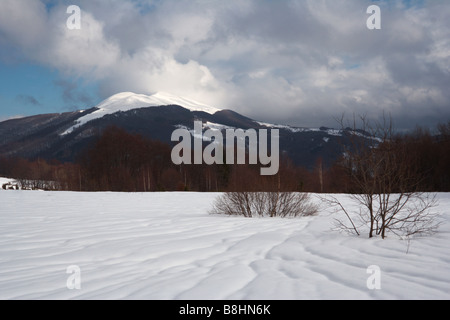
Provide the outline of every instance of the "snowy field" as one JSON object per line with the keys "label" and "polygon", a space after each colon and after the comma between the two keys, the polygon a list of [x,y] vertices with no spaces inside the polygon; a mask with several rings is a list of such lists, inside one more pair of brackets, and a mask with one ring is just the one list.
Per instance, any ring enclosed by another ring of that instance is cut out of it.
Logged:
{"label": "snowy field", "polygon": [[[234,299],[290,299],[450,299],[450,194],[439,194],[439,200],[444,222],[439,233],[432,237],[413,240],[408,248],[407,242],[392,238],[386,240],[359,238],[331,231],[333,216],[325,207],[317,217],[289,219],[250,219],[214,216],[207,214],[217,194],[179,193],[90,193],[10,191],[0,191],[0,299]],[[380,289],[370,290],[366,284],[370,275],[366,269],[374,264],[380,268]],[[66,281],[73,275],[66,273],[68,266],[79,266],[81,289],[69,290]]]}

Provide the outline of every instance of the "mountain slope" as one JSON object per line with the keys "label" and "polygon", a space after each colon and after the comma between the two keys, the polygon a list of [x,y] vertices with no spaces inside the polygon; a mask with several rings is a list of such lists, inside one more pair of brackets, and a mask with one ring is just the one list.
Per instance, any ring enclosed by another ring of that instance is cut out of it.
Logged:
{"label": "mountain slope", "polygon": [[56,159],[62,161],[74,161],[84,149],[97,139],[105,128],[113,125],[145,137],[173,144],[170,139],[173,131],[180,127],[192,129],[195,120],[203,121],[205,130],[209,128],[217,130],[223,130],[227,128],[254,129],[280,129],[280,152],[292,159],[295,164],[311,169],[320,156],[326,165],[331,165],[342,153],[342,143],[351,132],[346,130],[337,130],[325,128],[302,128],[258,122],[231,110],[223,110],[190,100],[169,94],[161,93],[149,96],[126,92],[115,95],[105,100],[92,109],[82,111],[59,114],[42,115],[8,121],[0,123],[0,156],[16,156],[30,158]]}

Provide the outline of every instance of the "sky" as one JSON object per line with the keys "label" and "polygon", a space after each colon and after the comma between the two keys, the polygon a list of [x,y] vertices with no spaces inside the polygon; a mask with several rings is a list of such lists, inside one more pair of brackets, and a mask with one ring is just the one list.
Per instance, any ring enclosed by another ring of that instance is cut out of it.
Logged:
{"label": "sky", "polygon": [[[69,0],[2,0],[0,7],[0,120],[45,113],[59,113],[93,107],[111,95],[126,91],[151,95],[162,91],[199,101],[221,109],[231,109],[257,120],[306,127],[338,127],[337,118],[364,115],[377,121],[385,114],[391,115],[397,129],[408,130],[417,126],[430,127],[450,120],[450,2],[442,0],[338,0]],[[366,9],[373,4],[379,6],[381,14],[381,29],[370,30],[366,25],[371,15]],[[71,4],[81,9],[80,29],[68,28],[67,21],[72,21],[72,12],[66,12]]]}

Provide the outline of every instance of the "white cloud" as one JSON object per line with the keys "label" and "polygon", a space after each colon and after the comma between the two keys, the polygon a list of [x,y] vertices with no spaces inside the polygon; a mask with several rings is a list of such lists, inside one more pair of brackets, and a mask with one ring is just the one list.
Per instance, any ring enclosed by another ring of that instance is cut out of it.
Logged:
{"label": "white cloud", "polygon": [[51,35],[48,39],[48,49],[41,52],[40,59],[44,62],[65,72],[92,77],[100,79],[106,77],[109,70],[115,66],[121,55],[121,49],[117,42],[107,38],[104,32],[104,23],[96,20],[89,12],[83,12],[82,17],[82,30],[69,30],[65,25],[60,23],[60,19],[63,15],[59,14],[53,14],[51,24],[52,29]]}
{"label": "white cloud", "polygon": [[11,48],[16,47],[16,46],[24,50],[33,49],[40,46],[42,39],[47,31],[47,15],[45,5],[38,0],[2,0],[0,14],[0,44],[7,46]]}

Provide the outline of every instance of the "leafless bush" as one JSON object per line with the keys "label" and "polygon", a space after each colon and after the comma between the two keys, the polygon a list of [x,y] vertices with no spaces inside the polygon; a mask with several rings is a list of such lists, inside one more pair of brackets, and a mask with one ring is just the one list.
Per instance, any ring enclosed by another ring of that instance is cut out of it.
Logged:
{"label": "leafless bush", "polygon": [[335,226],[337,230],[361,235],[363,230],[368,230],[369,238],[380,236],[384,239],[388,233],[392,233],[400,238],[409,239],[414,236],[422,236],[435,234],[440,226],[439,219],[439,213],[433,210],[437,205],[436,195],[431,193],[413,192],[412,193],[384,194],[375,194],[371,195],[363,194],[351,194],[349,196],[360,210],[353,210],[339,198],[329,195],[321,199],[345,214],[346,219],[339,218],[335,219]]}
{"label": "leafless bush", "polygon": [[318,207],[311,203],[309,194],[305,193],[285,192],[228,192],[217,198],[213,206],[211,213],[215,214],[236,215],[242,216],[250,218],[255,217],[288,217],[311,216],[317,214]]}
{"label": "leafless bush", "polygon": [[351,212],[336,196],[325,199],[330,205],[338,207],[345,214],[350,225],[341,220],[336,220],[339,229],[353,232],[360,235],[359,227],[368,226],[369,232],[369,237],[380,236],[384,239],[388,231],[400,237],[408,238],[414,235],[434,234],[439,226],[437,219],[438,214],[432,210],[437,204],[435,194],[425,193],[420,191],[421,176],[418,172],[415,162],[410,156],[402,140],[395,137],[391,120],[386,120],[382,123],[371,124],[365,117],[361,117],[363,131],[369,133],[371,138],[362,138],[356,134],[350,137],[352,146],[346,150],[343,165],[349,172],[355,190],[350,196],[359,207],[359,212]]}

